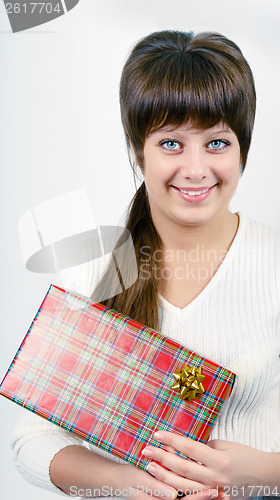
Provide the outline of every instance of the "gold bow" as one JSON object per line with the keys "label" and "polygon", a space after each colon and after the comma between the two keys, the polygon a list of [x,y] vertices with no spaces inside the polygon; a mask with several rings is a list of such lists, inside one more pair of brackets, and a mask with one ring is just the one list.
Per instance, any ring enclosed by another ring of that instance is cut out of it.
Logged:
{"label": "gold bow", "polygon": [[172,386],[172,388],[180,393],[180,398],[184,400],[186,398],[191,401],[198,395],[203,394],[205,391],[203,386],[201,382],[205,379],[205,376],[201,374],[201,367],[197,368],[185,365],[182,370],[177,370],[173,375],[175,379],[175,382]]}

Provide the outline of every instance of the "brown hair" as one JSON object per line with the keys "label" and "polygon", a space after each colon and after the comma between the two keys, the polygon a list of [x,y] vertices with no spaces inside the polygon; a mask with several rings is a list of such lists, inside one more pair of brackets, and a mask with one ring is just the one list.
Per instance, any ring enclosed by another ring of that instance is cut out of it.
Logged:
{"label": "brown hair", "polygon": [[256,97],[253,76],[249,65],[236,44],[218,33],[201,33],[197,34],[174,31],[163,31],[151,34],[139,41],[132,51],[123,69],[120,86],[120,100],[122,121],[128,146],[133,148],[139,167],[143,166],[143,149],[145,140],[149,133],[167,125],[179,126],[190,121],[199,128],[206,129],[222,122],[229,126],[235,133],[240,145],[242,165],[244,170],[250,145],[255,115]]}
{"label": "brown hair", "polygon": [[[153,33],[140,40],[134,47],[123,68],[120,85],[120,100],[121,114],[128,150],[132,148],[139,166],[143,170],[143,150],[146,137],[151,133],[167,125],[179,126],[190,121],[195,127],[203,129],[210,128],[221,122],[229,126],[236,135],[239,141],[243,174],[251,141],[255,114],[256,100],[254,81],[250,67],[239,48],[235,43],[218,33],[198,33],[174,31],[167,30]],[[104,276],[93,294],[94,300],[98,300],[98,293],[106,286],[110,298],[102,301],[102,303],[155,329],[158,327],[158,305],[159,265],[154,257],[156,251],[162,248],[161,240],[153,224],[144,181],[135,194],[128,209],[126,228],[131,232],[138,265],[138,278],[131,287],[117,295],[113,294],[120,282],[115,278],[115,263],[112,259]],[[149,259],[143,262],[141,248],[149,248]],[[125,254],[122,260],[127,261]]]}

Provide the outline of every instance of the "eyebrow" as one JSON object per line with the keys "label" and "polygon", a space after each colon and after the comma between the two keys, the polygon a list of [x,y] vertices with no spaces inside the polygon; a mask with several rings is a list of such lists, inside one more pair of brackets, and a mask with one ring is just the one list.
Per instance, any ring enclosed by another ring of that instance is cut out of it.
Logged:
{"label": "eyebrow", "polygon": [[232,131],[231,129],[227,128],[226,129],[222,129],[217,131],[213,131],[213,133],[217,134],[226,133],[231,133]]}

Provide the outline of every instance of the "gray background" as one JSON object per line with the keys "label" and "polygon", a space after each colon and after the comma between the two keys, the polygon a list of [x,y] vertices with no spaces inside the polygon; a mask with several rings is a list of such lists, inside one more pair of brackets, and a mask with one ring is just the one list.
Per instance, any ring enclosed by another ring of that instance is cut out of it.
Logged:
{"label": "gray background", "polygon": [[[279,81],[280,71],[279,54],[280,44],[279,31],[280,9],[278,0],[237,0],[230,2],[218,0],[143,0],[134,3],[130,0],[80,0],[79,4],[69,13],[49,23],[25,32],[12,34],[3,2],[0,2],[0,56],[1,78],[0,83],[1,137],[1,281],[1,380],[17,349],[50,283],[57,282],[53,274],[40,275],[25,270],[21,256],[16,225],[22,213],[45,200],[78,188],[86,188],[96,222],[101,225],[118,224],[134,192],[133,180],[126,154],[118,107],[118,86],[121,69],[129,50],[136,40],[152,31],[163,29],[174,29],[221,32],[238,43],[252,67],[256,82],[258,106],[254,137],[246,171],[231,206],[233,211],[239,210],[280,230],[279,207],[280,166],[279,155]],[[57,496],[25,482],[13,466],[10,444],[10,436],[21,409],[1,397],[0,401],[1,423],[1,440],[0,497],[11,500],[49,500]]]}

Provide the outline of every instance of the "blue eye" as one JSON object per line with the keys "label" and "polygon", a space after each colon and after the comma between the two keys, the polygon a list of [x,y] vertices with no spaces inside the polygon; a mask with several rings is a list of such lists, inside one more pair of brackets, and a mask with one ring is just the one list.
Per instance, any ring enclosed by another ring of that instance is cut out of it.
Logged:
{"label": "blue eye", "polygon": [[230,142],[225,140],[217,139],[212,141],[208,144],[211,146],[211,145],[213,146],[209,148],[215,150],[220,150],[224,149],[230,145]]}
{"label": "blue eye", "polygon": [[174,140],[165,140],[160,142],[161,145],[168,150],[172,151],[177,150],[181,147],[180,146],[178,142]]}
{"label": "blue eye", "polygon": [[215,140],[211,142],[212,145],[214,149],[218,149],[221,145],[223,143],[219,140]]}

